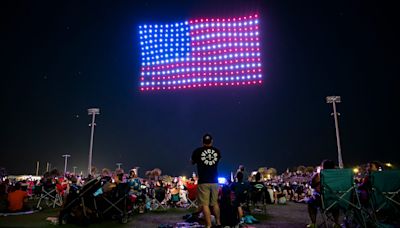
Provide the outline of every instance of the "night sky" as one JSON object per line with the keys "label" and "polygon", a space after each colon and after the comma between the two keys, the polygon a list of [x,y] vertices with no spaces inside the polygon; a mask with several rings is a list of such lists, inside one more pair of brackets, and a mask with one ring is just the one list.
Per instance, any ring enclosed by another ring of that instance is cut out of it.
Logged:
{"label": "night sky", "polygon": [[[171,175],[189,175],[196,169],[188,162],[193,149],[201,144],[201,136],[207,132],[213,134],[215,146],[221,149],[222,157],[220,169],[224,174],[242,164],[251,169],[262,166],[275,167],[280,171],[296,165],[317,165],[325,157],[337,161],[336,139],[331,105],[326,104],[325,97],[329,95],[341,95],[342,102],[338,107],[344,166],[374,160],[399,162],[399,137],[398,86],[394,78],[399,75],[398,28],[399,15],[387,1],[215,1],[163,1],[1,1],[0,6],[1,119],[0,142],[0,166],[15,174],[34,173],[36,160],[41,161],[42,171],[47,160],[62,171],[64,161],[61,154],[71,154],[68,170],[78,165],[78,171],[87,169],[90,132],[87,108],[99,107],[101,113],[96,119],[93,165],[99,168],[107,167],[114,169],[116,162],[122,162],[125,169],[140,165],[142,172],[157,167]],[[228,87],[158,92],[139,92],[139,71],[140,65],[138,25],[145,23],[169,23],[192,18],[246,16],[259,13],[260,17],[262,45],[263,86]]]}

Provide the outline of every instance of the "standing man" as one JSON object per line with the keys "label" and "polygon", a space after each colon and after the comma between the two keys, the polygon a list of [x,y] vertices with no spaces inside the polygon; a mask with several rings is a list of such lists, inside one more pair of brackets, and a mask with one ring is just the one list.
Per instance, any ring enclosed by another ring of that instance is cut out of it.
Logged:
{"label": "standing man", "polygon": [[218,203],[218,172],[217,167],[221,157],[220,151],[216,148],[212,146],[213,142],[212,136],[209,134],[204,134],[202,141],[204,146],[195,149],[192,155],[192,164],[197,164],[198,176],[198,193],[197,198],[199,205],[203,211],[204,217],[206,221],[206,227],[211,227],[211,212],[210,207],[212,207],[216,220],[217,226],[221,226],[220,219],[220,211]]}

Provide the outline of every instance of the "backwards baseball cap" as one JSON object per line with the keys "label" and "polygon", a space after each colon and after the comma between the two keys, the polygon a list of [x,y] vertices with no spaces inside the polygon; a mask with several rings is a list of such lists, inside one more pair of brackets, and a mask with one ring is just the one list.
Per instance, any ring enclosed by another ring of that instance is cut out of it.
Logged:
{"label": "backwards baseball cap", "polygon": [[212,136],[211,135],[207,133],[207,134],[204,135],[202,139],[203,140],[203,144],[211,144],[212,140]]}

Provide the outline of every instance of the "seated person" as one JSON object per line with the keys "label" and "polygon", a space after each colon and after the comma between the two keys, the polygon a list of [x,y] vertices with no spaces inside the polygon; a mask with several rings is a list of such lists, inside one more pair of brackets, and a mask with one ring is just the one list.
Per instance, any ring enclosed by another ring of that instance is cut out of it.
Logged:
{"label": "seated person", "polygon": [[364,178],[362,182],[358,187],[360,196],[360,200],[362,204],[368,204],[369,200],[369,193],[372,189],[371,183],[370,180],[371,173],[374,172],[378,171],[379,165],[379,163],[374,161],[372,161],[367,164],[367,169],[366,167],[367,174]]}
{"label": "seated person", "polygon": [[74,192],[78,192],[77,191],[82,188],[81,187],[78,183],[78,180],[76,176],[72,176],[70,179],[70,183],[69,185],[68,183],[67,190],[68,193],[72,191]]}
{"label": "seated person", "polygon": [[26,191],[22,191],[21,188],[21,184],[18,182],[17,182],[14,187],[14,191],[10,192],[8,195],[8,201],[9,205],[8,208],[10,212],[17,212],[26,210],[27,208],[26,204],[28,195]]}
{"label": "seated person", "polygon": [[304,186],[300,183],[296,185],[295,188],[295,193],[294,200],[298,202],[299,202],[303,199],[305,194],[304,193]]}
{"label": "seated person", "polygon": [[180,200],[179,194],[180,192],[180,190],[176,185],[175,183],[170,190],[171,200],[170,198],[170,203],[171,203],[173,207],[175,207],[179,206],[178,204]]}
{"label": "seated person", "polygon": [[[46,192],[50,192],[54,190],[55,188],[55,179],[51,178],[53,177],[48,176],[41,179],[41,184],[43,188]],[[56,192],[53,192],[53,196],[55,193]]]}
{"label": "seated person", "polygon": [[188,192],[186,186],[182,184],[183,185],[179,185],[180,190],[179,193],[180,203],[179,201],[180,206],[183,206],[187,204],[188,202],[187,196]]}
{"label": "seated person", "polygon": [[3,181],[3,183],[0,183],[0,213],[6,212],[8,208],[8,198],[7,200],[8,196],[6,190],[6,185]]}
{"label": "seated person", "polygon": [[110,170],[106,168],[104,168],[103,170],[102,168],[101,175],[101,181],[104,182],[110,182],[112,178],[111,179],[111,174],[112,174]]}
{"label": "seated person", "polygon": [[283,187],[283,193],[284,193],[287,200],[293,200],[294,193],[292,187],[291,187],[289,182],[286,182]]}
{"label": "seated person", "polygon": [[232,183],[230,187],[231,191],[234,193],[234,197],[232,201],[234,207],[237,207],[239,218],[243,217],[243,211],[242,207],[246,200],[249,188],[250,187],[246,184],[245,184],[243,179],[244,177],[242,172],[237,172],[236,176],[237,182]]}
{"label": "seated person", "polygon": [[159,179],[156,183],[155,190],[155,198],[158,202],[163,203],[164,199],[165,199],[166,191],[164,187],[163,182],[160,180]]}
{"label": "seated person", "polygon": [[138,178],[134,169],[131,169],[129,174],[128,181],[127,181],[133,193],[134,192],[139,192],[141,189],[141,182],[139,178]]}
{"label": "seated person", "polygon": [[79,193],[78,193],[81,188],[81,187],[77,185],[77,178],[74,176],[73,175],[70,179],[70,181],[71,183],[67,185],[67,189],[65,191],[65,196],[64,194],[65,201],[64,199],[63,203],[65,206],[67,202],[70,202],[77,197],[78,197]]}
{"label": "seated person", "polygon": [[110,184],[111,190],[110,194],[112,197],[119,198],[129,193],[130,188],[127,183],[125,183],[123,182],[123,178],[124,174],[121,172],[114,174],[112,181],[113,179],[111,186]]}
{"label": "seated person", "polygon": [[64,194],[68,187],[69,183],[68,179],[66,178],[60,178],[56,180],[56,189],[57,193],[58,193],[62,196],[64,196]]}
{"label": "seated person", "polygon": [[274,187],[273,185],[274,199],[274,203],[277,204],[286,204],[286,197],[282,190],[282,189],[279,185],[275,185]]}
{"label": "seated person", "polygon": [[192,177],[191,179],[189,179],[186,183],[186,187],[188,191],[188,198],[192,201],[194,201],[196,199],[197,195],[197,185]]}
{"label": "seated person", "polygon": [[[311,182],[311,186],[314,190],[313,195],[309,198],[307,202],[308,204],[308,211],[310,219],[312,223],[306,226],[312,228],[317,227],[316,224],[316,219],[318,208],[322,206],[321,195],[321,193],[320,172],[318,172],[313,175]],[[333,161],[331,160],[324,160],[321,165],[321,170],[326,169],[334,169],[335,165]],[[341,227],[338,222],[339,218],[339,210],[333,209],[331,210],[335,222],[334,227]]]}
{"label": "seated person", "polygon": [[273,186],[270,184],[268,184],[266,188],[266,192],[265,190],[266,196],[266,202],[272,204],[274,203],[274,197]]}
{"label": "seated person", "polygon": [[263,193],[265,193],[265,186],[261,181],[261,173],[257,172],[255,176],[255,182],[252,182],[250,183],[251,187],[251,200],[253,204],[254,204],[262,200],[263,200]]}
{"label": "seated person", "polygon": [[113,182],[113,177],[112,179],[111,174],[110,170],[109,170],[105,168],[105,169],[102,170],[101,175],[101,185],[102,187],[97,190],[93,195],[96,196],[98,196],[105,193],[106,194],[112,191],[113,188],[115,188],[115,184]]}

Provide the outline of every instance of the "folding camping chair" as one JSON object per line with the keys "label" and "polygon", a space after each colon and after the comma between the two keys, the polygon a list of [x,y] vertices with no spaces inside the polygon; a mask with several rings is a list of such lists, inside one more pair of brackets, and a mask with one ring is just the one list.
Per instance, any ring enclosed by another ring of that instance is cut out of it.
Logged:
{"label": "folding camping chair", "polygon": [[151,206],[151,210],[156,210],[160,208],[160,209],[165,210],[167,209],[165,204],[164,202],[166,194],[166,191],[164,187],[155,187],[153,193],[154,193],[152,197]]}
{"label": "folding camping chair", "polygon": [[116,212],[122,224],[123,223],[127,223],[128,219],[127,202],[128,201],[130,186],[126,183],[119,183],[116,187],[111,193],[111,194],[107,196],[104,194],[101,196],[104,201],[108,204],[104,209],[102,212],[105,216],[109,211],[113,217],[115,215],[111,212]]}
{"label": "folding camping chair", "polygon": [[328,219],[333,210],[337,210],[342,209],[345,215],[346,223],[351,224],[356,224],[362,227],[367,227],[366,217],[368,212],[364,209],[361,205],[356,189],[354,182],[353,175],[353,171],[350,169],[327,169],[321,171],[321,199],[322,203],[321,214],[324,221],[325,227],[328,227]]}
{"label": "folding camping chair", "polygon": [[197,185],[193,184],[194,185],[187,185],[187,196],[188,204],[187,208],[198,208],[197,201]]}
{"label": "folding camping chair", "polygon": [[40,191],[40,195],[36,208],[41,209],[41,203],[44,202],[47,207],[51,207],[51,205],[54,209],[57,206],[61,207],[63,203],[63,201],[62,197],[57,191],[56,187],[53,185],[47,187],[42,185],[42,186],[39,187]]}
{"label": "folding camping chair", "polygon": [[372,190],[370,200],[376,214],[380,217],[384,216],[390,219],[398,219],[400,215],[400,170],[386,170],[388,171],[372,172],[371,175],[371,182]]}
{"label": "folding camping chair", "polygon": [[170,191],[170,198],[169,202],[172,207],[177,207],[181,205],[179,205],[180,201],[180,190],[177,188],[172,188]]}
{"label": "folding camping chair", "polygon": [[250,185],[249,197],[247,196],[241,196],[244,197],[248,200],[250,200],[249,205],[250,212],[257,213],[267,214],[266,195],[266,188],[262,183],[258,183],[251,186]]}
{"label": "folding camping chair", "polygon": [[[77,214],[84,214],[80,218],[84,220],[79,222],[87,225],[86,222],[89,222],[94,219],[98,219],[99,217],[97,206],[94,194],[98,189],[102,187],[102,183],[100,177],[90,180],[84,185],[80,188],[71,188],[69,194],[67,195],[64,207],[61,210],[59,214],[59,225],[64,224],[64,222],[69,222],[74,219],[70,217],[76,217],[76,209],[83,212]],[[71,214],[75,214],[75,216],[70,216]]]}

